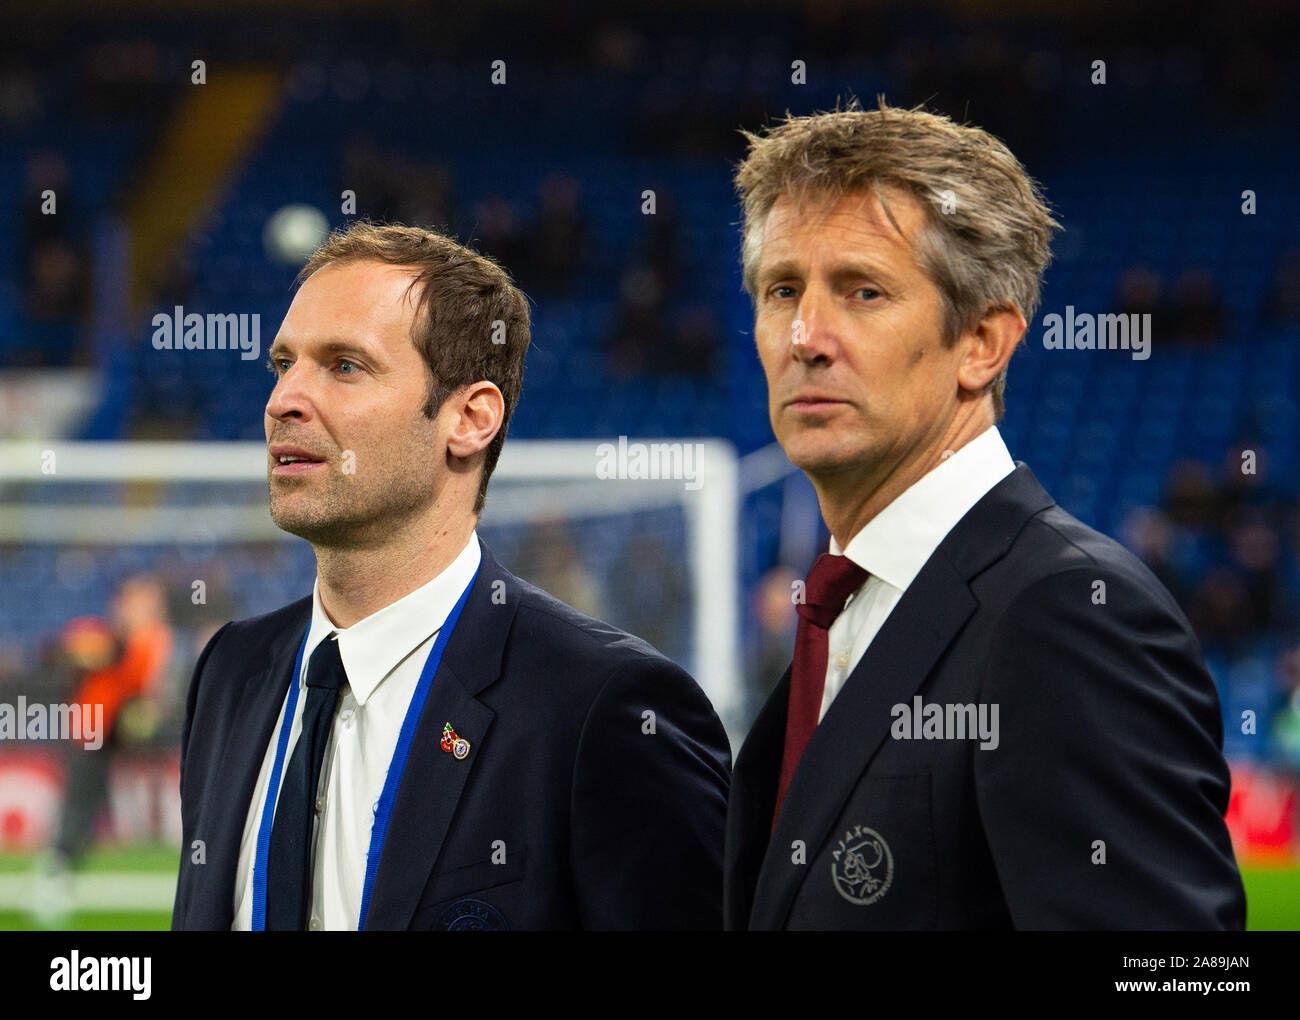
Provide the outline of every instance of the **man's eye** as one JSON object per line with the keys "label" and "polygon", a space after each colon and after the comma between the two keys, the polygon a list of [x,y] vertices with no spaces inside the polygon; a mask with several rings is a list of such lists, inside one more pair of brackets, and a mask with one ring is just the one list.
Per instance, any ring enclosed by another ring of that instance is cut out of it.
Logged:
{"label": "man's eye", "polygon": [[773,288],[772,293],[774,297],[784,299],[789,298],[794,296],[794,288],[786,285],[781,285]]}
{"label": "man's eye", "polygon": [[[340,369],[344,366],[350,366],[359,369],[359,366],[352,362],[346,359],[340,359],[339,363]],[[356,374],[353,372],[345,372],[342,374]]]}
{"label": "man's eye", "polygon": [[279,358],[274,359],[268,359],[266,366],[268,370],[274,375],[279,376],[281,372],[280,364],[288,359]]}
{"label": "man's eye", "polygon": [[880,293],[876,290],[872,288],[858,288],[855,292],[855,294],[863,296],[865,300],[870,300],[880,296]]}

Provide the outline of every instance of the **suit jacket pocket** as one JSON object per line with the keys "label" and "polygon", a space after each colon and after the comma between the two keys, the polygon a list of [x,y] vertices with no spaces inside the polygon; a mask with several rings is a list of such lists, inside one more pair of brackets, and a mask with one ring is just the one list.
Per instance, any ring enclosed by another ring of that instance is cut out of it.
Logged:
{"label": "suit jacket pocket", "polygon": [[938,896],[935,840],[932,827],[931,776],[925,775],[865,776],[858,784],[810,865],[792,907],[787,927],[794,929],[900,930],[933,928],[937,920]]}
{"label": "suit jacket pocket", "polygon": [[494,889],[523,879],[526,873],[526,847],[511,844],[506,862],[498,864],[483,860],[432,875],[411,925],[413,929],[487,927],[505,927],[504,920],[490,904],[480,901],[480,897]]}

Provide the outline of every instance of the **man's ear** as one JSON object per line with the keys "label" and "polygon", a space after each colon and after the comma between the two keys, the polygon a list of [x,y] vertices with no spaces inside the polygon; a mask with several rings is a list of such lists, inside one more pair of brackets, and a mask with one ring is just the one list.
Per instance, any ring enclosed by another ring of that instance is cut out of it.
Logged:
{"label": "man's ear", "polygon": [[960,340],[967,348],[959,366],[957,380],[962,389],[971,393],[981,393],[1004,369],[1026,330],[1026,322],[1020,309],[1014,303],[990,307],[977,323],[963,332]]}
{"label": "man's ear", "polygon": [[485,449],[491,442],[501,427],[504,417],[504,398],[498,387],[489,381],[481,380],[459,390],[448,399],[447,404],[457,413],[447,440],[448,453],[459,458],[468,458]]}

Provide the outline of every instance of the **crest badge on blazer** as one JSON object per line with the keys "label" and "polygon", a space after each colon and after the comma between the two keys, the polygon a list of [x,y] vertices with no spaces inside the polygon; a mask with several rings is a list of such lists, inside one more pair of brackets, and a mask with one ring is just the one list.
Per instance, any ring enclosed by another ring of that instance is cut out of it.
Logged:
{"label": "crest badge on blazer", "polygon": [[463,898],[449,905],[439,917],[437,927],[447,931],[485,931],[508,930],[509,926],[500,910],[490,904],[474,898]]}
{"label": "crest badge on blazer", "polygon": [[832,853],[831,874],[836,891],[848,902],[861,906],[870,905],[883,897],[891,886],[894,873],[894,863],[892,853],[885,839],[876,831],[862,825],[855,825],[843,833]]}

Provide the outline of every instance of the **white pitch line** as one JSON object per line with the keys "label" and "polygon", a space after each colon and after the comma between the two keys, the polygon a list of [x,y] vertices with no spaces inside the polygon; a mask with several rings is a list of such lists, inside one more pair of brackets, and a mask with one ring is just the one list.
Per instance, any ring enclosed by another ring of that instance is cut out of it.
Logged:
{"label": "white pitch line", "polygon": [[[74,875],[71,890],[72,909],[87,911],[143,910],[170,911],[175,900],[176,876],[138,873],[95,872]],[[32,873],[0,874],[0,909],[27,910],[32,907],[37,879]]]}

